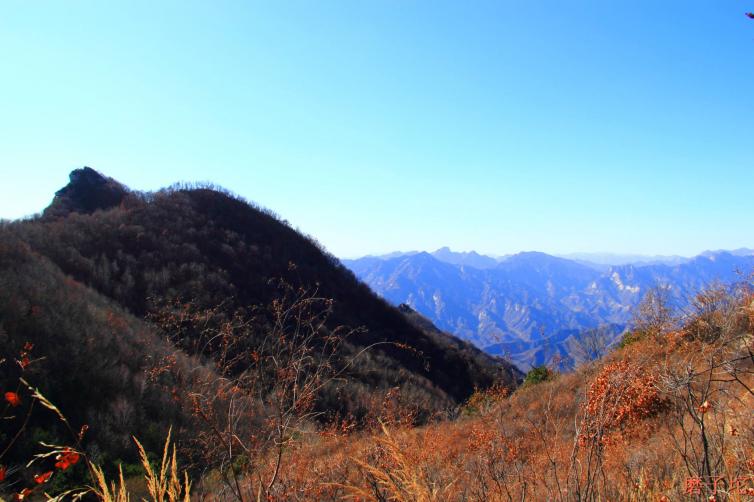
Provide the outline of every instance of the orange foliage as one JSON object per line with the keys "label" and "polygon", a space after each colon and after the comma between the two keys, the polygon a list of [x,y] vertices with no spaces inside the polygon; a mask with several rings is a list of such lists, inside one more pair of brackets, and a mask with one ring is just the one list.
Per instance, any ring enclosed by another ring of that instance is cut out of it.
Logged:
{"label": "orange foliage", "polygon": [[646,371],[647,369],[626,360],[618,360],[605,365],[589,386],[583,422],[583,431],[578,439],[583,442],[596,436],[605,445],[615,438],[608,436],[608,431],[620,432],[656,414],[666,405],[666,401],[660,397],[656,384],[656,376]]}
{"label": "orange foliage", "polygon": [[70,449],[71,448],[66,448],[62,453],[56,456],[56,460],[55,467],[63,471],[74,465],[79,461],[80,457],[79,453]]}
{"label": "orange foliage", "polygon": [[49,480],[53,473],[53,471],[47,471],[47,472],[34,476],[34,480],[37,484],[41,484],[45,483]]}
{"label": "orange foliage", "polygon": [[19,396],[16,392],[15,392],[10,391],[6,392],[4,396],[6,401],[13,407],[17,407],[21,405],[21,400]]}
{"label": "orange foliage", "polygon": [[[744,358],[752,344],[752,330],[746,325],[741,339],[698,339],[682,327],[660,337],[647,337],[558,379],[519,389],[510,395],[492,390],[475,393],[454,421],[443,420],[418,428],[397,419],[384,427],[359,432],[352,422],[338,420],[315,439],[298,444],[271,500],[448,501],[485,500],[682,500],[689,480],[699,477],[703,499],[744,501],[754,475],[754,416],[754,396],[745,389],[752,388],[754,360]],[[684,436],[687,450],[700,451],[706,440],[712,461],[714,478],[697,471],[698,466],[684,449]],[[726,499],[720,493],[725,483],[730,492]],[[703,424],[706,439],[699,439]]]}

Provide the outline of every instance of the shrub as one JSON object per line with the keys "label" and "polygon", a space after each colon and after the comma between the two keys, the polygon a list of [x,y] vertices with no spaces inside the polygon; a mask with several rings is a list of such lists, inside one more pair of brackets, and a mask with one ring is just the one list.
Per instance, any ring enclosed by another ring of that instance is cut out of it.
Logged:
{"label": "shrub", "polygon": [[524,386],[528,386],[533,385],[550,380],[554,377],[554,372],[544,365],[533,367],[527,374],[524,380]]}

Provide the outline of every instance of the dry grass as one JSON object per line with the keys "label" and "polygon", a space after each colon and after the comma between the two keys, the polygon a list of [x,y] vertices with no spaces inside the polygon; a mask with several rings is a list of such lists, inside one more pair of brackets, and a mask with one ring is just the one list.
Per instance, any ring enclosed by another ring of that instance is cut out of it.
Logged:
{"label": "dry grass", "polygon": [[376,431],[332,438],[321,438],[298,446],[275,494],[275,500],[441,501],[598,500],[710,500],[751,501],[754,497],[754,360],[753,299],[748,294],[731,307],[729,299],[722,303],[726,312],[716,312],[707,299],[701,316],[695,312],[672,330],[640,337],[602,360],[550,381],[522,388],[509,397],[503,395],[471,416],[421,427],[385,426]]}
{"label": "dry grass", "polygon": [[[191,486],[188,476],[184,471],[183,480],[178,472],[178,466],[175,445],[171,449],[170,432],[164,446],[163,454],[159,468],[155,469],[151,464],[145,450],[139,441],[134,438],[145,473],[144,478],[147,492],[149,496],[149,502],[191,502],[190,494]],[[94,485],[90,489],[94,495],[104,502],[130,502],[130,494],[123,476],[122,469],[119,469],[119,480],[108,482],[102,469],[98,466],[92,464],[92,470],[94,474]]]}
{"label": "dry grass", "polygon": [[[463,418],[415,427],[392,409],[389,422],[379,421],[374,429],[357,431],[348,424],[294,435],[279,450],[260,450],[254,476],[242,477],[237,491],[220,490],[210,479],[224,475],[216,469],[203,478],[192,496],[196,500],[292,501],[433,502],[551,500],[561,501],[725,500],[735,502],[754,501],[754,295],[747,293],[736,296],[714,291],[700,295],[695,311],[675,325],[650,330],[599,361],[544,382],[520,388],[510,396],[496,388],[473,397]],[[141,443],[135,441],[144,470],[145,500],[152,502],[190,502],[192,487],[186,474],[179,473],[176,449],[168,433],[159,465],[152,465]],[[71,491],[52,499],[81,498],[88,492],[104,502],[127,502],[135,495],[121,471],[116,479],[109,481],[100,466],[89,464],[93,485],[86,491]],[[56,411],[37,391],[30,389],[36,400]],[[64,450],[47,452],[47,457]]]}

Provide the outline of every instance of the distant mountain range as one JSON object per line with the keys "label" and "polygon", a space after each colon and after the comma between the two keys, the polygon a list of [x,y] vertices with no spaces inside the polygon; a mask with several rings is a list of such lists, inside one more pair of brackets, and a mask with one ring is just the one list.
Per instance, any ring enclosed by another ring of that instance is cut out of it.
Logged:
{"label": "distant mountain range", "polygon": [[505,354],[522,369],[546,362],[557,355],[565,366],[571,366],[589,358],[583,342],[585,333],[599,328],[604,344],[613,343],[630,322],[634,309],[647,291],[657,286],[665,286],[676,303],[683,306],[695,292],[715,282],[730,283],[740,281],[754,269],[754,250],[711,251],[692,258],[673,256],[571,255],[572,259],[535,252],[526,252],[499,258],[468,252],[460,253],[443,248],[432,253],[422,252],[395,253],[383,256],[373,256],[341,261],[376,292],[395,305],[406,304],[435,323],[439,328],[453,333],[494,354]]}

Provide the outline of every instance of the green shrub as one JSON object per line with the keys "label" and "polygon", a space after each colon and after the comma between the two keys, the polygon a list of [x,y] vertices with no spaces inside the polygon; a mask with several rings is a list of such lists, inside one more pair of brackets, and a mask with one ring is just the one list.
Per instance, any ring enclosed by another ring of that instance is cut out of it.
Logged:
{"label": "green shrub", "polygon": [[533,367],[527,374],[524,381],[524,386],[534,385],[543,382],[547,381],[552,379],[554,375],[552,371],[546,365],[542,365]]}

